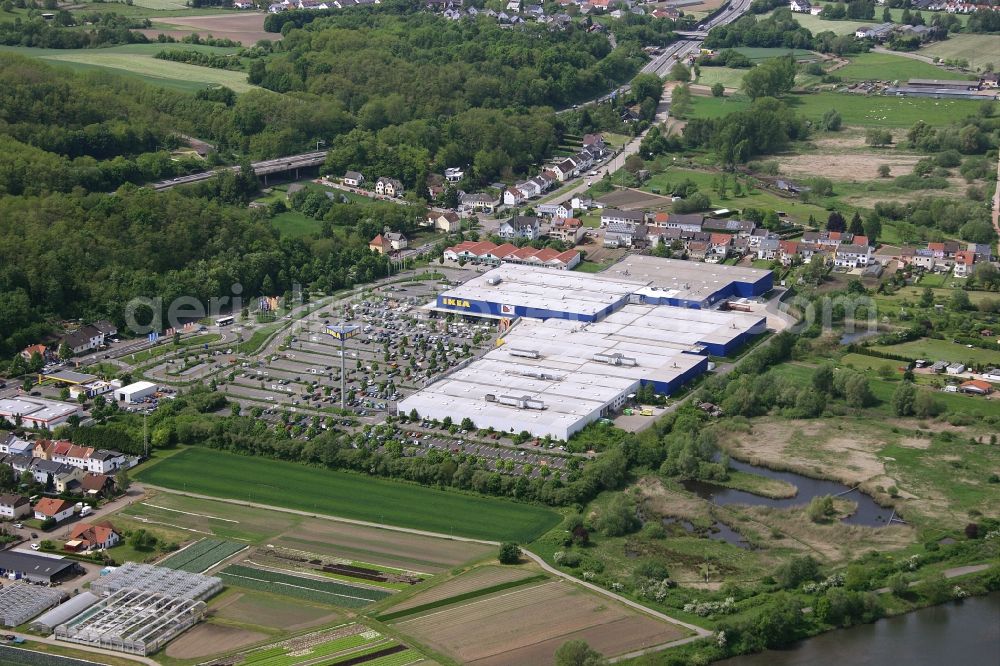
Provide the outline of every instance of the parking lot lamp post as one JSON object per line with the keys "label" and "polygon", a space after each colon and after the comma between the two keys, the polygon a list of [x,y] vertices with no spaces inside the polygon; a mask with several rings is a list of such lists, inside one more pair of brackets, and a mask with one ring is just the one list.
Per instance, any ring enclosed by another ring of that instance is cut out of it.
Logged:
{"label": "parking lot lamp post", "polygon": [[347,339],[355,336],[360,328],[360,326],[341,323],[334,325],[327,325],[324,331],[335,339],[340,341],[341,371],[341,404],[342,410],[346,410],[346,362],[345,364],[346,350],[345,345]]}

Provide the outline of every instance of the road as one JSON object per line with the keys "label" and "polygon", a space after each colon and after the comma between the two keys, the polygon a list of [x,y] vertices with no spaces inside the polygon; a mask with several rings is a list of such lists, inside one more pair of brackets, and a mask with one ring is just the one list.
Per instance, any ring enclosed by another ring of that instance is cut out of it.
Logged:
{"label": "road", "polygon": [[[314,151],[305,153],[256,162],[251,164],[255,173],[260,176],[303,168],[319,166],[325,162],[327,151]],[[224,171],[238,171],[240,166],[230,166],[165,180],[152,184],[153,189],[161,191],[180,185],[207,180]]]}

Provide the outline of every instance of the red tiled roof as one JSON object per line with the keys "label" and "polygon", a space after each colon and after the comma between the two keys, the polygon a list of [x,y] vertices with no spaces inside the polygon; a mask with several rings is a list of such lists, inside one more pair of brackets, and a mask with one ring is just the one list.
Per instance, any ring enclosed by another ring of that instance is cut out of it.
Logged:
{"label": "red tiled roof", "polygon": [[73,506],[70,502],[64,500],[49,498],[42,498],[36,505],[34,510],[48,517],[53,517],[57,514],[65,511]]}
{"label": "red tiled roof", "polygon": [[518,250],[517,246],[509,243],[505,243],[490,251],[495,256],[499,258],[503,258]]}

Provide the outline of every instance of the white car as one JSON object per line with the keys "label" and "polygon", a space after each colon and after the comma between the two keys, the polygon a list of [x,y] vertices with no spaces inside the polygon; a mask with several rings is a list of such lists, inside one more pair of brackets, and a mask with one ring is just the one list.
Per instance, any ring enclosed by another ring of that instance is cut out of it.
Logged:
{"label": "white car", "polygon": [[38,551],[40,548],[39,544],[37,543],[31,543],[30,547],[31,547],[32,550]]}
{"label": "white car", "polygon": [[19,529],[23,528],[23,524],[19,522],[15,523],[13,525],[14,528]]}

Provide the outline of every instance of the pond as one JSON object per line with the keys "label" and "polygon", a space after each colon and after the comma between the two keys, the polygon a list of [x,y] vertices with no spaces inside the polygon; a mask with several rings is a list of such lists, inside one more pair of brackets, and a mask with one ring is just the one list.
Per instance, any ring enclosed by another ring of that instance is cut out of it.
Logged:
{"label": "pond", "polygon": [[879,666],[896,663],[901,666],[938,666],[945,664],[968,666],[996,666],[1000,661],[1000,592],[985,596],[928,608],[904,615],[881,620],[875,623],[826,633],[782,650],[770,650],[759,654],[729,659],[718,663],[727,666]]}
{"label": "pond", "polygon": [[811,499],[818,496],[830,495],[853,501],[857,504],[857,511],[841,521],[848,524],[877,527],[886,525],[893,514],[893,510],[881,507],[867,494],[834,481],[814,479],[792,472],[780,472],[731,459],[729,468],[787,482],[798,488],[798,493],[794,498],[774,499],[740,490],[727,488],[703,481],[683,481],[684,488],[707,500],[719,505],[738,504],[784,508],[808,504]]}
{"label": "pond", "polygon": [[[750,545],[739,532],[724,523],[716,521],[711,526],[708,531],[698,534],[712,540],[725,542],[742,549],[750,549]],[[674,525],[678,526],[685,532],[691,535],[695,535],[697,531],[693,524],[686,520],[675,518],[664,518],[661,523],[666,527]]]}

